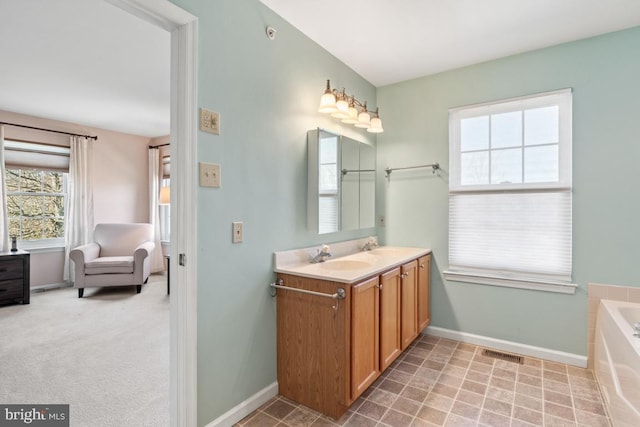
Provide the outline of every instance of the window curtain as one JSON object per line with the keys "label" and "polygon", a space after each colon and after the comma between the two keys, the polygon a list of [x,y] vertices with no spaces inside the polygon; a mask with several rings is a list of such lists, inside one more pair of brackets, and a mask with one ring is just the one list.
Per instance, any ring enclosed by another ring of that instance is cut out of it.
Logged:
{"label": "window curtain", "polygon": [[91,242],[94,225],[92,170],[92,143],[85,137],[72,136],[70,142],[69,186],[67,200],[67,207],[65,217],[65,258],[64,281],[74,281],[73,268],[69,258],[69,252],[76,247]]}
{"label": "window curtain", "polygon": [[6,193],[5,172],[4,147],[4,126],[0,125],[0,183],[1,181],[0,190],[1,205],[0,220],[0,251],[3,252],[10,250],[8,224],[8,217]]}
{"label": "window curtain", "polygon": [[150,222],[153,226],[154,232],[154,239],[155,249],[151,255],[150,268],[152,273],[159,272],[164,270],[164,263],[161,242],[161,233],[159,213],[159,197],[161,178],[161,172],[160,153],[158,148],[149,148],[149,198],[150,204],[149,208]]}

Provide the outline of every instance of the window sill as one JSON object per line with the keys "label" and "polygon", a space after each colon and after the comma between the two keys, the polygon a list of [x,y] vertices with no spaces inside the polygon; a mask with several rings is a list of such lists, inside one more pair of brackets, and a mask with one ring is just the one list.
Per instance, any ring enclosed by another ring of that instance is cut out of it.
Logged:
{"label": "window sill", "polygon": [[30,253],[37,253],[60,252],[64,252],[65,248],[63,243],[34,243],[18,242],[18,248],[26,251]]}
{"label": "window sill", "polygon": [[471,273],[454,271],[443,271],[445,279],[452,281],[478,284],[494,286],[498,286],[522,289],[568,294],[575,294],[578,285],[570,283],[530,279],[520,279],[499,277],[475,273]]}

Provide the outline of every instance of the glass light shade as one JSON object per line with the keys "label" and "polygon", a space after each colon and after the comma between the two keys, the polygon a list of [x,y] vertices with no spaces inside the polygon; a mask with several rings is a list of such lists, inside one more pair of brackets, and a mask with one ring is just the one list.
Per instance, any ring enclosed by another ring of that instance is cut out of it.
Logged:
{"label": "glass light shade", "polygon": [[370,126],[370,122],[371,120],[370,115],[366,110],[362,112],[361,112],[358,117],[358,122],[354,124],[355,127],[362,128],[369,128]]}
{"label": "glass light shade", "polygon": [[384,132],[382,125],[381,119],[378,117],[373,117],[370,122],[371,126],[367,129],[367,132],[376,133],[380,133]]}
{"label": "glass light shade", "polygon": [[170,187],[168,186],[162,186],[160,190],[159,196],[159,200],[158,204],[161,205],[166,205],[170,204]]}
{"label": "glass light shade", "polygon": [[349,106],[347,101],[343,99],[341,99],[336,102],[336,111],[330,114],[335,118],[344,119],[349,117]]}
{"label": "glass light shade", "polygon": [[354,124],[358,122],[358,113],[357,109],[353,106],[349,106],[349,112],[348,117],[342,119],[342,122],[348,124]]}
{"label": "glass light shade", "polygon": [[319,107],[317,112],[324,113],[332,113],[337,111],[335,95],[329,91],[324,93],[321,98]]}

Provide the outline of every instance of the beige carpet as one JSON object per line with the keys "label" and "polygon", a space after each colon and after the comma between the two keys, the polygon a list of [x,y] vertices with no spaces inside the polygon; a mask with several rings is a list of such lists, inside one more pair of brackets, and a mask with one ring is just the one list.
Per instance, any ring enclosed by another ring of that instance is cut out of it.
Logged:
{"label": "beige carpet", "polygon": [[169,426],[168,398],[169,374],[169,297],[166,292],[166,275],[152,275],[140,294],[135,294],[135,287],[86,289],[82,299],[78,299],[76,289],[68,288],[32,293],[30,305],[0,306],[0,404],[70,404],[70,423],[71,427],[132,426]]}

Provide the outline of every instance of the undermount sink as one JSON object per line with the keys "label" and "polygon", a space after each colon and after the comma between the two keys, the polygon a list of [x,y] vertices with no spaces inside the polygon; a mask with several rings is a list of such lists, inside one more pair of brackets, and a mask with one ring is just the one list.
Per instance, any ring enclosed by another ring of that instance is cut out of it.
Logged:
{"label": "undermount sink", "polygon": [[347,270],[357,270],[371,267],[370,263],[364,261],[352,260],[336,260],[332,261],[329,261],[319,264],[320,267],[325,269],[332,270],[338,270],[342,271]]}
{"label": "undermount sink", "polygon": [[365,253],[373,255],[384,256],[388,256],[397,255],[401,253],[401,250],[400,250],[396,248],[391,248],[381,247],[365,252]]}

